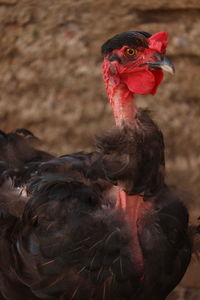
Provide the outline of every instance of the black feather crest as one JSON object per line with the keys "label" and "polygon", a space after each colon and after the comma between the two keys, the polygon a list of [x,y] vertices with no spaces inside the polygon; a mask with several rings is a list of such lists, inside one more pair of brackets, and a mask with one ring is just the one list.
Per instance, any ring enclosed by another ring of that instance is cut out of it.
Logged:
{"label": "black feather crest", "polygon": [[105,56],[110,53],[115,49],[119,49],[124,46],[126,45],[132,47],[142,47],[146,48],[148,47],[147,38],[148,38],[152,35],[148,33],[141,31],[127,31],[129,32],[124,32],[116,35],[110,39],[105,42],[102,46],[101,51],[104,56]]}

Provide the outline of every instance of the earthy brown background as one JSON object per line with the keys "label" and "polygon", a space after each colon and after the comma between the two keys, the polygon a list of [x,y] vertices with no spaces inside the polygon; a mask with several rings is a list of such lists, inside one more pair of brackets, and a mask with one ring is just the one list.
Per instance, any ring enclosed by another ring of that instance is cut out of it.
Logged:
{"label": "earthy brown background", "polygon": [[[58,154],[63,154],[68,152],[91,149],[93,135],[99,133],[113,124],[110,107],[107,103],[106,97],[101,79],[101,57],[99,49],[101,45],[106,39],[119,32],[130,30],[143,30],[152,33],[167,29],[170,34],[170,44],[168,52],[176,67],[176,77],[167,76],[156,96],[137,97],[139,104],[144,107],[148,105],[154,112],[154,116],[164,133],[166,140],[166,149],[168,176],[168,180],[189,192],[188,203],[193,216],[198,215],[200,186],[200,157],[199,153],[200,143],[199,119],[200,113],[200,0],[95,0],[0,0],[0,113],[1,129],[10,130],[17,127],[25,127],[31,130],[44,141],[46,149]],[[193,263],[191,270],[170,299],[183,300],[200,300],[200,275],[198,263]]]}

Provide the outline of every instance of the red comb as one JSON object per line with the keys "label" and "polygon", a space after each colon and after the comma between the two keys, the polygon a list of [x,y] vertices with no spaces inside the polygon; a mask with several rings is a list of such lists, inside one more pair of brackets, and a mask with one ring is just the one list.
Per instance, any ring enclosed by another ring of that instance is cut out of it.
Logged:
{"label": "red comb", "polygon": [[149,48],[155,50],[160,53],[164,54],[166,50],[166,48],[168,44],[168,32],[162,31],[163,32],[159,32],[151,36],[148,40],[148,44]]}

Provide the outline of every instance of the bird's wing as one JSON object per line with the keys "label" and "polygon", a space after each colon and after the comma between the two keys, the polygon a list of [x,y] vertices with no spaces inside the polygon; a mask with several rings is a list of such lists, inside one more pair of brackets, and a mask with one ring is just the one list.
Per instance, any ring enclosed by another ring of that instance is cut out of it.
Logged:
{"label": "bird's wing", "polygon": [[[16,223],[12,232],[10,225],[7,229],[13,234],[13,238],[8,240],[6,251],[10,250],[8,256],[3,265],[2,271],[5,278],[9,266],[14,270],[15,276],[19,283],[31,288],[29,294],[33,293],[36,297],[47,299],[52,296],[58,295],[58,299],[70,299],[76,292],[79,299],[88,299],[94,293],[97,300],[100,294],[102,298],[104,293],[111,294],[114,300],[117,288],[122,289],[122,294],[127,291],[122,285],[126,286],[131,278],[135,278],[135,282],[139,282],[139,277],[135,272],[129,251],[131,236],[122,217],[111,208],[101,205],[101,194],[90,184],[75,180],[72,176],[44,175],[34,179],[30,189],[31,197],[27,203],[21,220]],[[104,291],[104,286],[109,282],[109,290]],[[134,285],[129,292],[135,292]]]}
{"label": "bird's wing", "polygon": [[[0,131],[0,174],[7,177],[11,177],[14,182],[15,186],[21,186],[25,184],[30,178],[32,174],[36,171],[38,166],[42,161],[46,161],[53,158],[53,155],[52,155],[37,148],[38,144],[38,140],[31,132],[26,129],[17,129],[15,132],[7,133]],[[2,182],[4,180],[2,176]]]}

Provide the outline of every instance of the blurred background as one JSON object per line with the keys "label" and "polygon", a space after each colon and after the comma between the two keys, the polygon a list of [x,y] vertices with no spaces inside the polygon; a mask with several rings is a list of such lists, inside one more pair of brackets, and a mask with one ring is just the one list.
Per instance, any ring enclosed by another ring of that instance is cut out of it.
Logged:
{"label": "blurred background", "polygon": [[[199,200],[200,188],[200,50],[200,0],[125,0],[121,1],[103,0],[0,0],[0,121],[1,129],[8,131],[16,128],[25,127],[30,130],[43,141],[45,149],[59,155],[73,151],[88,150],[92,149],[93,136],[114,124],[110,108],[107,101],[101,77],[101,66],[102,58],[100,52],[100,47],[105,40],[120,32],[131,30],[141,30],[153,33],[165,30],[170,33],[170,44],[168,48],[168,55],[176,66],[176,73],[174,77],[166,76],[156,96],[137,97],[139,106],[148,107],[153,111],[153,115],[165,135],[166,149],[168,182],[186,191],[186,201],[191,213],[191,219],[196,219],[200,214]],[[194,258],[184,279],[168,299],[173,300],[200,300],[200,268]]]}

